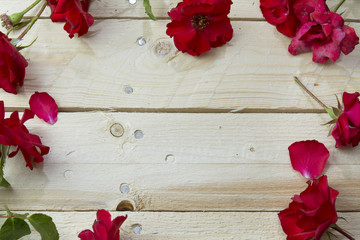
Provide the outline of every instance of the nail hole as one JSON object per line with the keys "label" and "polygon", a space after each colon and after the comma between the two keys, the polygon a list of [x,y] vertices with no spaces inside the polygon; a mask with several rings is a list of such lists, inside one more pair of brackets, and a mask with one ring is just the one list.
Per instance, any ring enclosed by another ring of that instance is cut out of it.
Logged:
{"label": "nail hole", "polygon": [[132,6],[133,5],[137,3],[137,0],[129,0],[129,2]]}
{"label": "nail hole", "polygon": [[123,136],[124,132],[124,129],[122,125],[118,123],[114,123],[110,128],[110,130],[111,134],[115,137],[119,137]]}
{"label": "nail hole", "polygon": [[136,139],[142,139],[144,135],[144,133],[140,130],[136,130],[134,133]]}
{"label": "nail hole", "polygon": [[141,234],[142,230],[142,226],[139,224],[135,224],[131,226],[133,231],[133,233],[137,234]]}
{"label": "nail hole", "polygon": [[144,46],[146,44],[146,40],[142,37],[138,39],[138,45],[140,46]]}
{"label": "nail hole", "polygon": [[175,163],[175,156],[171,154],[167,154],[169,155],[166,155],[165,160],[166,162],[171,163]]}
{"label": "nail hole", "polygon": [[133,92],[133,88],[131,86],[127,86],[124,88],[124,92],[128,94],[132,94]]}
{"label": "nail hole", "polygon": [[130,192],[130,188],[128,184],[124,183],[120,185],[120,189],[121,193],[126,194],[128,194]]}
{"label": "nail hole", "polygon": [[65,174],[63,174],[66,179],[69,179],[73,177],[73,172],[70,170],[68,170],[63,173]]}
{"label": "nail hole", "polygon": [[255,152],[255,148],[254,147],[250,147],[250,149],[248,149],[252,152]]}
{"label": "nail hole", "polygon": [[131,202],[127,200],[124,200],[120,202],[116,208],[116,211],[134,211],[134,207],[132,203]]}

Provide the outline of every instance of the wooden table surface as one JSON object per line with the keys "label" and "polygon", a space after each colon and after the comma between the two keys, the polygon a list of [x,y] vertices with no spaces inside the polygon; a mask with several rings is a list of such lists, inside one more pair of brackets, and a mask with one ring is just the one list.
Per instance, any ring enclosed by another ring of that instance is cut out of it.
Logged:
{"label": "wooden table surface", "polygon": [[[114,217],[125,213],[129,216],[122,228],[122,240],[175,239],[203,240],[208,239],[285,239],[277,216],[278,212],[288,206],[291,197],[306,188],[306,180],[291,168],[287,147],[296,140],[317,139],[327,146],[331,154],[326,170],[330,186],[340,191],[336,205],[339,216],[345,217],[349,223],[339,219],[339,224],[360,239],[360,148],[335,149],[333,139],[327,136],[328,128],[320,125],[330,120],[326,113],[295,84],[293,76],[298,75],[308,88],[324,102],[335,105],[335,93],[360,91],[360,46],[347,56],[342,55],[336,64],[313,64],[311,53],[293,57],[286,51],[291,39],[282,35],[262,18],[258,0],[235,0],[230,14],[234,31],[232,41],[197,58],[177,52],[172,40],[165,33],[168,21],[167,11],[176,6],[177,0],[152,0],[153,10],[159,21],[153,22],[146,17],[140,0],[133,6],[126,0],[94,0],[90,10],[96,19],[87,36],[70,39],[61,24],[52,23],[49,19],[49,8],[26,37],[27,42],[39,37],[33,46],[22,52],[29,61],[25,82],[17,96],[0,91],[7,111],[22,110],[28,107],[28,98],[36,91],[50,93],[56,100],[60,109],[57,124],[50,126],[37,119],[29,121],[27,125],[30,131],[41,136],[43,143],[52,148],[43,163],[30,172],[21,156],[7,161],[5,178],[12,184],[12,189],[0,189],[0,205],[8,204],[11,210],[45,212],[52,217],[57,225],[61,239],[75,239],[80,231],[92,226],[97,208],[111,210]],[[343,15],[349,25],[360,35],[360,3],[356,0],[347,0],[341,10],[346,10]],[[33,0],[1,0],[0,10],[19,11]],[[133,206],[134,212],[115,211],[120,202],[120,207]],[[334,7],[338,1],[328,0],[329,7]],[[141,47],[137,41],[142,38],[147,42]],[[23,239],[40,239],[37,234]]]}

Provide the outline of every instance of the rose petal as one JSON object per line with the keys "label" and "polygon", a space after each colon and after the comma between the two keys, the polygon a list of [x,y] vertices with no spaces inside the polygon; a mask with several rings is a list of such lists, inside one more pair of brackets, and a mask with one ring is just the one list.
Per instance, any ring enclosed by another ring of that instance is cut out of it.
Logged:
{"label": "rose petal", "polygon": [[319,176],[322,172],[329,156],[329,152],[325,146],[321,143],[315,140],[309,141],[295,142],[288,148],[293,169],[300,172],[304,177],[308,178],[313,179]]}
{"label": "rose petal", "polygon": [[84,230],[77,236],[82,240],[96,240],[93,232],[87,229],[88,230]]}
{"label": "rose petal", "polygon": [[58,107],[55,101],[48,93],[44,92],[38,93],[40,92],[35,92],[31,97],[29,101],[29,104],[32,111],[41,119],[48,123],[53,124],[57,121],[57,115]]}

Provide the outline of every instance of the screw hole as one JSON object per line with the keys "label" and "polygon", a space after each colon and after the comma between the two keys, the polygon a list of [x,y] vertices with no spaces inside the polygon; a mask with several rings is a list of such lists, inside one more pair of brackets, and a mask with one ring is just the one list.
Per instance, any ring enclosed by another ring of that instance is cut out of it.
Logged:
{"label": "screw hole", "polygon": [[126,194],[128,194],[130,192],[130,188],[128,184],[124,183],[120,185],[120,189],[121,193]]}
{"label": "screw hole", "polygon": [[144,135],[144,133],[140,130],[136,130],[134,133],[135,138],[138,139],[142,139]]}
{"label": "screw hole", "polygon": [[141,234],[142,230],[142,226],[139,224],[135,224],[131,226],[133,231],[133,233],[137,234]]}

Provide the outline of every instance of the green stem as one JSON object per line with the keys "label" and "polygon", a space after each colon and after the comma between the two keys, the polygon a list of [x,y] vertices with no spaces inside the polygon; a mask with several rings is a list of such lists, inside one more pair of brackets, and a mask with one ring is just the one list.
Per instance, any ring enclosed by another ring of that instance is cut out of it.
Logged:
{"label": "green stem", "polygon": [[325,110],[329,108],[322,102],[308,89],[306,87],[295,75],[294,79],[297,84],[308,94],[318,103],[322,106]]}
{"label": "green stem", "polygon": [[3,177],[4,172],[3,171],[3,170],[5,163],[7,151],[7,147],[3,145],[1,145],[1,150],[0,165],[0,177]]}
{"label": "green stem", "polygon": [[341,2],[337,5],[333,11],[334,12],[336,13],[337,11],[345,1],[346,0],[341,0]]}
{"label": "green stem", "polygon": [[38,19],[40,17],[44,10],[47,5],[47,4],[46,0],[42,7],[38,13],[31,21],[27,28],[19,35],[18,39],[21,40],[27,33],[32,27],[34,24]]}
{"label": "green stem", "polygon": [[354,238],[339,227],[336,225],[334,226],[331,227],[331,228],[337,231],[346,237],[351,240],[357,240]]}
{"label": "green stem", "polygon": [[24,14],[31,10],[33,8],[40,2],[43,0],[36,0],[36,1],[24,10],[21,12]]}

